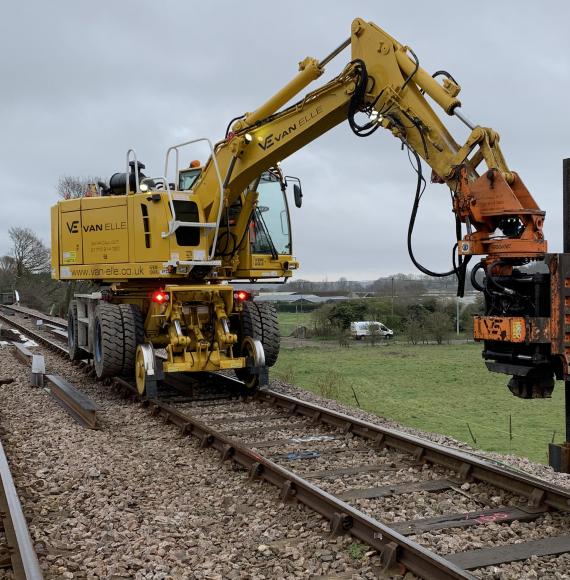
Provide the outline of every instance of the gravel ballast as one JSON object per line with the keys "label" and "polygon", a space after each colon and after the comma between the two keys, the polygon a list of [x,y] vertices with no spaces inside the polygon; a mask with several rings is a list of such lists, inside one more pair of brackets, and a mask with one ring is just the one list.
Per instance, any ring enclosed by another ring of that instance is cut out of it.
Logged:
{"label": "gravel ballast", "polygon": [[243,472],[220,466],[216,452],[199,449],[195,440],[181,436],[177,429],[145,413],[140,407],[121,399],[108,388],[87,378],[76,368],[53,353],[45,353],[48,372],[63,375],[97,403],[102,427],[97,431],[81,429],[42,389],[28,387],[28,370],[13,357],[10,346],[0,348],[0,375],[14,377],[14,383],[0,387],[0,428],[23,507],[46,578],[155,578],[307,578],[333,574],[341,578],[376,578],[380,563],[375,551],[355,550],[351,537],[329,538],[327,521],[298,505],[279,502],[276,488],[247,480]]}
{"label": "gravel ballast", "polygon": [[[510,524],[492,523],[488,525],[463,529],[451,529],[411,536],[417,542],[441,555],[507,544],[520,543],[547,537],[570,534],[570,521],[568,515],[547,513],[534,522],[514,522]],[[477,450],[452,438],[407,427],[367,412],[344,405],[336,401],[325,399],[315,394],[274,379],[270,384],[273,390],[385,427],[398,430],[508,465],[562,487],[570,488],[570,475],[557,473],[547,466],[534,463],[527,459],[515,456],[508,456]],[[448,493],[429,494],[423,493],[391,497],[380,500],[357,500],[353,502],[355,506],[382,521],[402,521],[451,513],[482,509],[482,505],[467,498]],[[501,580],[538,579],[570,580],[570,553],[556,557],[533,557],[528,560],[483,568],[472,572],[476,577]],[[484,484],[468,485],[469,493],[489,507],[518,504],[520,499]],[[398,471],[394,474],[394,480],[399,481],[410,479],[415,480],[417,475],[415,468]],[[334,493],[342,490],[347,481],[337,481],[320,484],[326,489]],[[358,477],[376,480],[376,486],[385,483],[381,474]],[[426,466],[430,472],[430,477],[445,473],[440,469]]]}
{"label": "gravel ballast", "polygon": [[[306,431],[293,429],[300,419],[294,418],[285,423],[267,421],[253,422],[244,421],[224,426],[224,420],[243,419],[254,409],[240,410],[240,403],[202,411],[205,423],[218,423],[221,431],[232,432],[267,425],[280,427],[271,431],[250,434],[245,440],[261,443],[266,440],[312,435],[316,437],[324,433],[336,434],[334,442],[317,441],[277,446],[273,449],[261,448],[260,452],[265,455],[289,453],[301,450],[315,450],[324,452],[318,460],[293,462],[277,458],[277,462],[299,473],[322,469],[344,467],[372,463],[386,463],[392,470],[389,474],[381,472],[344,478],[326,479],[314,483],[334,493],[341,493],[346,489],[445,477],[445,472],[440,469],[423,466],[405,467],[406,458],[400,454],[368,449],[360,440],[350,435],[342,436],[322,428],[312,427]],[[249,505],[257,522],[257,503],[245,504],[243,499],[236,499],[236,490],[243,491],[244,485],[256,490],[261,489],[261,495],[267,495],[267,503],[259,507],[277,518],[301,516],[316,522],[312,528],[309,523],[304,524],[303,531],[321,535],[321,541],[329,542],[326,533],[329,525],[319,517],[305,511],[298,506],[285,506],[277,501],[275,492],[258,484],[244,483],[242,475],[232,473],[225,469],[219,471],[210,464],[209,468],[204,464],[218,461],[210,452],[197,450],[195,444],[181,438],[172,428],[146,416],[137,407],[123,402],[101,385],[77,375],[83,391],[107,405],[103,423],[103,431],[107,428],[107,412],[117,406],[122,409],[129,406],[159,428],[160,436],[156,436],[157,441],[166,437],[168,452],[173,451],[178,459],[182,456],[183,440],[203,461],[204,469],[185,463],[193,473],[187,476],[193,485],[207,489],[194,495],[206,495],[215,508],[216,529],[224,529],[244,505]],[[347,549],[353,540],[343,538],[325,548],[335,554],[331,561],[328,553],[316,563],[308,559],[309,564],[302,572],[294,568],[283,567],[283,563],[266,562],[266,570],[256,561],[253,565],[248,558],[246,565],[262,574],[256,576],[239,568],[238,575],[227,576],[227,569],[205,569],[198,567],[190,573],[183,562],[181,566],[167,571],[152,569],[137,576],[143,578],[214,577],[272,577],[275,572],[282,577],[317,577],[321,575],[344,578],[375,577],[379,570],[379,560],[373,551],[366,552],[364,557],[353,545]],[[377,500],[356,500],[351,503],[380,520],[388,522],[434,516],[455,511],[460,512],[504,505],[517,505],[520,499],[480,484],[467,484],[467,494],[457,496],[454,492],[409,494]],[[414,540],[442,555],[495,545],[517,543],[545,537],[561,535],[570,532],[570,526],[567,517],[556,514],[545,514],[534,522],[506,524],[494,523],[473,528],[439,531],[411,536]],[[193,501],[187,497],[184,485],[179,485],[184,478],[167,476],[164,471],[165,453],[154,448],[155,437],[146,438],[146,430],[141,435],[139,424],[130,429],[117,430],[125,436],[125,432],[133,433],[133,439],[141,438],[140,444],[149,451],[141,455],[138,469],[132,466],[136,480],[141,479],[147,487],[149,478],[156,479],[169,489],[165,492],[161,487],[154,496],[141,495],[154,515],[156,496],[167,498],[170,507],[183,514],[182,518],[169,521],[171,526],[166,532],[174,534],[173,527],[182,526],[186,530],[198,528],[202,530],[204,516],[200,510],[201,502],[197,502],[198,515],[187,505]],[[570,476],[556,473],[546,466],[535,464],[523,458],[481,452],[448,437],[408,428],[369,413],[340,404],[279,381],[273,381],[270,388],[389,428],[395,428],[452,447],[505,463],[558,485],[570,487]],[[570,558],[565,555],[558,557],[532,558],[526,561],[491,567],[474,572],[476,576],[483,578],[570,578]],[[270,550],[273,558],[278,561],[285,555],[290,560],[290,549],[308,548],[301,540],[297,545],[297,535],[293,538],[291,529],[301,520],[284,520],[289,524],[285,533],[273,531],[273,535],[264,530],[258,541],[263,543],[251,546],[252,550],[262,554]],[[222,493],[221,505],[217,499],[218,478],[213,485],[207,483],[212,472],[219,474],[225,472],[241,480],[228,496]],[[234,543],[222,533],[218,545],[222,561],[226,562],[226,550],[243,557],[243,536],[235,552],[231,552]],[[154,535],[155,519],[144,519],[136,523],[143,530],[142,535]],[[65,373],[79,371],[55,355],[48,355],[48,364],[65,366]],[[98,524],[104,526],[107,518],[115,521],[114,515],[117,508],[115,502]],[[123,491],[132,492],[134,498],[125,501],[137,501],[136,488],[129,487],[125,480],[121,480]],[[256,408],[254,414],[276,414],[274,410]],[[250,539],[252,530],[247,517],[247,526],[245,537]],[[162,461],[163,473],[159,478],[156,474]],[[3,403],[0,407],[0,426],[3,422]],[[132,441],[119,438],[121,444],[131,445]],[[163,555],[167,560],[171,549],[170,544]],[[136,550],[144,550],[144,541],[140,541]],[[80,568],[73,577],[84,577]],[[345,567],[332,567],[340,560]],[[120,498],[121,494],[120,486],[114,493]],[[95,468],[106,476],[105,468]],[[134,535],[139,539],[138,529],[135,525]],[[93,479],[100,480],[98,476],[93,471]],[[199,410],[189,408],[188,412],[194,413]],[[132,570],[128,570],[127,577],[132,577]],[[265,537],[273,537],[272,544]],[[200,551],[204,547],[200,544],[196,544]],[[174,439],[174,449],[169,449]],[[159,511],[159,516],[169,517]],[[303,564],[308,562],[303,554]],[[149,469],[155,474],[149,477]],[[357,551],[360,557],[353,558]],[[180,565],[179,561],[169,565]],[[189,564],[196,566],[193,559]],[[114,529],[121,529],[118,523]],[[229,568],[231,574],[235,568]]]}
{"label": "gravel ballast", "polygon": [[513,455],[505,455],[476,449],[463,442],[448,436],[424,431],[404,425],[363,410],[348,406],[335,400],[327,399],[311,392],[287,383],[275,379],[271,381],[270,388],[280,393],[298,398],[302,400],[324,406],[329,409],[355,417],[386,428],[394,429],[432,441],[436,443],[457,449],[466,452],[471,452],[477,456],[500,462],[565,488],[570,488],[570,474],[566,474],[554,472],[552,468],[546,465],[536,463],[526,458]]}

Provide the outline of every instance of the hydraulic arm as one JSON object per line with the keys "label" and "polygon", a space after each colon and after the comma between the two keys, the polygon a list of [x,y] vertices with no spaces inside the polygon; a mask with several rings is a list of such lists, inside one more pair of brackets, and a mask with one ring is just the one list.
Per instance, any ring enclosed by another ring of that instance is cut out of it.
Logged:
{"label": "hydraulic arm", "polygon": [[[546,261],[551,273],[531,274],[520,268],[531,261],[545,261],[547,248],[542,230],[544,215],[516,172],[509,168],[500,147],[498,133],[492,129],[474,124],[461,113],[460,86],[450,73],[440,71],[432,76],[421,67],[418,58],[411,48],[401,44],[374,24],[357,19],[352,23],[351,37],[321,62],[309,57],[300,63],[298,75],[281,90],[255,111],[244,115],[233,123],[224,141],[217,144],[215,155],[224,175],[225,203],[231,206],[239,197],[245,205],[248,186],[260,173],[346,119],[356,136],[367,137],[380,128],[390,131],[410,151],[418,176],[417,191],[408,233],[408,246],[412,261],[423,273],[438,275],[456,274],[461,295],[470,258],[475,255],[483,258],[472,270],[474,285],[485,293],[487,315],[475,320],[475,338],[485,342],[484,355],[490,370],[514,375],[508,386],[515,395],[527,398],[550,396],[554,376],[562,378],[568,375],[566,335],[560,326],[560,276],[565,277],[558,265],[566,263],[557,256],[549,256]],[[449,187],[456,220],[457,244],[453,268],[450,272],[435,274],[419,264],[413,255],[411,237],[420,196],[426,181],[422,173],[420,157],[432,168],[431,181]],[[323,73],[326,64],[349,46],[352,57],[340,75],[282,110],[284,105]],[[455,140],[434,107],[460,119],[471,130],[464,144]],[[195,187],[197,193],[214,191],[214,168],[210,159]],[[217,205],[212,197],[211,212],[215,214]],[[482,283],[475,278],[480,270],[484,275]]]}
{"label": "hydraulic arm", "polygon": [[[347,119],[356,135],[368,136],[381,127],[388,130],[415,154],[423,158],[432,167],[432,181],[445,183],[453,192],[453,210],[466,230],[458,249],[460,256],[487,255],[487,264],[506,258],[535,258],[544,256],[547,247],[542,232],[544,215],[516,173],[509,169],[499,146],[499,135],[492,129],[474,125],[462,115],[458,98],[460,87],[448,73],[442,72],[442,85],[421,67],[414,51],[399,43],[376,25],[357,19],[352,23],[352,37],[321,62],[308,57],[300,63],[300,72],[292,81],[253,113],[248,113],[234,123],[226,139],[216,146],[216,157],[225,179],[226,203],[231,204],[261,172]],[[351,60],[339,76],[282,111],[277,110],[324,72],[324,65],[349,45],[352,52]],[[464,144],[457,143],[431,105],[428,96],[449,115],[456,115],[472,130]],[[216,212],[214,168],[210,159],[195,187],[195,192],[212,192],[212,214]],[[361,112],[369,116],[364,124],[359,124],[358,117]]]}
{"label": "hydraulic arm", "polygon": [[[490,370],[513,375],[508,387],[519,397],[549,397],[555,378],[568,378],[570,300],[566,309],[565,293],[570,281],[567,255],[549,255],[542,231],[544,215],[516,172],[507,167],[495,130],[472,123],[461,111],[460,86],[451,74],[442,70],[431,75],[422,68],[415,53],[374,24],[357,18],[352,24],[350,37],[322,61],[308,57],[299,64],[299,73],[262,106],[231,121],[224,139],[211,146],[211,155],[203,166],[193,163],[189,169],[178,170],[178,155],[181,145],[170,148],[162,178],[146,178],[132,150],[126,155],[132,171],[114,175],[96,198],[64,201],[52,209],[52,265],[55,277],[66,279],[90,279],[112,284],[108,300],[136,305],[145,317],[145,339],[165,347],[169,358],[166,370],[197,370],[207,368],[234,368],[263,366],[263,354],[252,340],[260,313],[245,316],[219,282],[240,279],[288,278],[298,265],[293,256],[284,191],[287,184],[277,163],[346,120],[357,137],[369,137],[380,128],[390,132],[407,149],[418,180],[407,237],[410,259],[424,273],[437,276],[456,274],[461,296],[471,257],[481,257],[471,270],[471,283],[485,294],[486,315],[475,319],[475,339],[484,341],[484,357]],[[420,264],[413,255],[412,233],[420,199],[427,180],[422,171],[422,160],[431,167],[431,180],[450,190],[457,240],[452,268],[449,272],[435,273]],[[300,93],[323,74],[326,64],[349,48],[351,56],[341,74],[289,104]],[[462,121],[470,131],[464,143],[457,142],[442,119],[441,111]],[[171,304],[150,304],[157,280],[169,290],[157,296],[171,297]],[[177,162],[176,183],[168,182],[169,153],[175,152]],[[280,192],[282,206],[272,212],[269,190]],[[541,263],[545,271],[533,275],[525,266],[532,261]],[[140,352],[141,368],[146,366],[145,352]],[[266,316],[270,328],[274,328],[272,314]],[[190,278],[191,286],[178,286]],[[86,317],[77,315],[80,327]]]}

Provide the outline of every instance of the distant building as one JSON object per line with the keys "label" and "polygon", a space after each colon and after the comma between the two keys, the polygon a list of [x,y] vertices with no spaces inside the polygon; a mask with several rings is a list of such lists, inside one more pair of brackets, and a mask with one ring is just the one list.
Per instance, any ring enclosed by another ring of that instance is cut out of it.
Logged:
{"label": "distant building", "polygon": [[[455,301],[457,298],[455,291],[452,292],[448,290],[443,289],[428,289],[420,296],[423,298],[433,298],[439,300],[444,300]],[[470,304],[474,303],[481,294],[480,292],[472,290],[466,290],[463,298],[459,299],[465,304]]]}
{"label": "distant building", "polygon": [[322,304],[327,302],[347,300],[350,298],[346,296],[320,296],[313,294],[303,294],[291,292],[273,292],[271,293],[261,293],[254,298],[256,302],[288,303],[291,304]]}

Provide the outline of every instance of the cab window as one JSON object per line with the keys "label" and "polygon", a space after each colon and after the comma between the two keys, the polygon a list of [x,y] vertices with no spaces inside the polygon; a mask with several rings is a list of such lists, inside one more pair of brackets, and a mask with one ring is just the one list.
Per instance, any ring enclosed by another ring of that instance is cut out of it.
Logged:
{"label": "cab window", "polygon": [[263,254],[278,254],[287,255],[292,253],[290,232],[289,215],[285,194],[281,187],[281,183],[278,178],[270,173],[264,173],[257,188],[259,195],[258,204],[250,228],[250,240],[252,253]]}
{"label": "cab window", "polygon": [[200,167],[196,169],[190,169],[179,172],[179,178],[178,191],[187,191],[191,189],[200,174],[201,170]]}

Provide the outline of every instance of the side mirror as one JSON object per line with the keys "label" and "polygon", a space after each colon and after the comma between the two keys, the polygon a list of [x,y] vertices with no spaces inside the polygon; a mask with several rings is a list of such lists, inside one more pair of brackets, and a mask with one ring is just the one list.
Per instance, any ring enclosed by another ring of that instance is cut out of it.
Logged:
{"label": "side mirror", "polygon": [[292,176],[286,176],[284,183],[286,188],[293,181],[294,203],[297,208],[301,208],[302,204],[302,197],[303,197],[300,178]]}
{"label": "side mirror", "polygon": [[298,184],[294,184],[293,188],[294,196],[294,201],[295,205],[297,208],[301,208],[302,204],[302,200],[303,196],[301,187]]}

